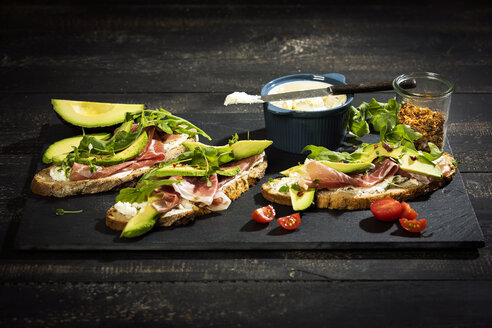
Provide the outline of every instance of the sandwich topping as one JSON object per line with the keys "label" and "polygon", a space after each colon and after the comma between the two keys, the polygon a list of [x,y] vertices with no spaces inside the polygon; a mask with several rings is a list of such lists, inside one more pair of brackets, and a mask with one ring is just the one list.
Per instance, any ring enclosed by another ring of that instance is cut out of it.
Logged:
{"label": "sandwich topping", "polygon": [[450,156],[444,156],[431,144],[432,152],[428,153],[397,144],[389,144],[385,142],[375,144],[362,144],[360,148],[352,153],[344,153],[334,152],[323,147],[313,146],[308,146],[304,149],[311,151],[304,163],[281,172],[286,177],[273,180],[269,182],[272,189],[279,193],[288,195],[295,210],[303,210],[309,207],[313,201],[316,189],[335,190],[342,193],[348,193],[355,197],[361,197],[381,194],[391,188],[399,188],[403,185],[409,187],[421,184],[428,184],[441,179],[450,172],[452,164]]}
{"label": "sandwich topping", "polygon": [[104,139],[91,135],[84,135],[70,153],[52,156],[53,161],[65,172],[66,179],[63,179],[59,168],[50,170],[50,176],[56,181],[74,181],[90,179],[100,179],[145,167],[149,167],[159,162],[171,160],[169,151],[190,138],[195,138],[201,134],[210,140],[207,134],[192,124],[160,108],[156,110],[145,110],[141,113],[127,115],[127,119],[114,133],[109,139]]}
{"label": "sandwich topping", "polygon": [[[140,179],[135,188],[124,188],[116,198],[117,205],[114,209],[129,219],[122,233],[122,237],[136,237],[150,230],[156,222],[156,217],[161,217],[167,225],[166,219],[170,218],[170,226],[173,222],[172,215],[197,211],[201,208],[210,211],[221,211],[227,209],[232,201],[224,191],[224,187],[258,164],[264,161],[264,149],[270,145],[271,141],[246,140],[242,141],[233,140],[230,145],[214,147],[195,142],[182,144],[189,150],[167,162],[163,162]],[[137,208],[134,204],[138,204],[146,202],[146,206]]]}

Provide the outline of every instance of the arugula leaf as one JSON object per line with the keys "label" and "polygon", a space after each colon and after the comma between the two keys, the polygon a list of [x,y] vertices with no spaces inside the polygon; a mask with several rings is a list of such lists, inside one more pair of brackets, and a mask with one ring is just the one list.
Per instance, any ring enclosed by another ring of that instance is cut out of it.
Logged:
{"label": "arugula leaf", "polygon": [[[239,137],[237,133],[235,133],[232,137],[230,140],[229,138],[228,145],[231,145],[235,143],[239,140]],[[249,134],[249,131],[248,132]]]}
{"label": "arugula leaf", "polygon": [[370,132],[370,126],[372,126],[373,130],[380,133],[380,137],[381,141],[389,141],[395,143],[400,143],[414,149],[413,142],[421,137],[421,134],[413,130],[407,125],[398,124],[398,115],[401,105],[394,99],[389,99],[387,103],[380,103],[373,98],[369,103],[364,102],[358,107],[351,106],[347,124],[349,133],[356,137],[361,137]]}
{"label": "arugula leaf", "polygon": [[439,149],[436,145],[430,142],[428,142],[428,144],[430,151],[429,153],[422,151],[420,152],[423,156],[431,161],[433,161],[439,158],[444,152]]}
{"label": "arugula leaf", "polygon": [[140,114],[134,115],[133,119],[140,115],[142,119],[142,127],[155,126],[159,128],[165,132],[171,134],[175,132],[189,135],[191,138],[197,135],[201,135],[210,140],[212,139],[202,130],[188,121],[184,119],[174,115],[167,111],[162,108],[159,108],[155,110],[145,110]]}
{"label": "arugula leaf", "polygon": [[146,180],[139,182],[135,188],[125,188],[120,191],[116,198],[116,202],[120,201],[124,202],[135,203],[133,202],[140,203],[146,201],[153,191],[160,186],[166,185],[170,185],[175,183],[179,183],[179,180],[174,180],[165,179],[161,180]]}
{"label": "arugula leaf", "polygon": [[290,192],[289,191],[289,187],[288,185],[284,185],[280,187],[278,191],[282,193]]}
{"label": "arugula leaf", "polygon": [[337,162],[346,161],[351,159],[351,154],[347,152],[338,152],[332,151],[324,147],[312,145],[307,145],[301,152],[310,151],[312,152],[306,157],[310,159],[322,160],[326,160],[332,162]]}

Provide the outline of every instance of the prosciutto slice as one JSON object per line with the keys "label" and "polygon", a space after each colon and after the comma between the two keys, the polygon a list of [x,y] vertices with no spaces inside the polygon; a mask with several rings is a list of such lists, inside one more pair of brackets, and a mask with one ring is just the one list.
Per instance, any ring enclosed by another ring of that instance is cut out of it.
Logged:
{"label": "prosciutto slice", "polygon": [[210,205],[206,207],[212,211],[219,211],[227,209],[231,203],[231,199],[223,192],[219,190],[215,193],[213,201],[211,205]]}
{"label": "prosciutto slice", "polygon": [[171,186],[162,186],[156,189],[156,193],[161,196],[161,198],[152,202],[152,205],[158,213],[165,213],[169,211],[178,205],[180,201],[180,197]]}
{"label": "prosciutto slice", "polygon": [[[247,170],[252,167],[254,163],[260,159],[263,155],[264,154],[259,154],[257,155],[251,156],[240,160],[228,163],[227,164],[220,167],[223,170],[238,167],[240,168],[240,172],[238,174]],[[235,178],[233,175],[232,177],[226,176],[219,176],[219,186],[223,186],[224,185]]]}
{"label": "prosciutto slice", "polygon": [[386,159],[381,162],[376,164],[374,168],[365,174],[360,174],[350,175],[340,172],[325,165],[317,161],[309,161],[304,166],[305,173],[300,177],[300,186],[305,189],[313,187],[321,189],[328,188],[338,188],[350,185],[361,187],[370,187],[380,182],[384,179],[393,175],[398,171],[399,165],[388,159]]}
{"label": "prosciutto slice", "polygon": [[199,177],[184,177],[179,183],[175,183],[172,185],[176,192],[180,194],[182,198],[195,202],[200,202],[207,205],[212,205],[214,198],[214,196],[217,192],[219,187],[217,175],[215,174],[209,177],[209,180],[212,186],[207,186],[207,181]]}
{"label": "prosciutto slice", "polygon": [[[92,173],[88,165],[77,163],[73,164],[70,175],[70,180],[73,181],[89,179],[98,179],[107,177],[115,174],[153,165],[158,162],[166,160],[166,150],[165,143],[167,143],[177,139],[179,137],[171,137],[170,135],[164,134],[164,136],[159,136],[159,134],[155,132],[153,127],[147,130],[149,138],[147,143],[140,155],[132,160],[122,163],[110,166],[102,167],[97,167],[97,171]],[[164,143],[161,139],[165,139]],[[182,135],[176,135],[180,137]]]}
{"label": "prosciutto slice", "polygon": [[219,211],[227,209],[231,203],[231,201],[223,191],[219,190],[219,183],[217,175],[213,174],[209,179],[211,186],[207,186],[207,181],[202,179],[201,177],[185,177],[178,183],[173,184],[172,186],[177,193],[183,198],[193,202],[202,203],[208,206],[206,207],[213,211]]}

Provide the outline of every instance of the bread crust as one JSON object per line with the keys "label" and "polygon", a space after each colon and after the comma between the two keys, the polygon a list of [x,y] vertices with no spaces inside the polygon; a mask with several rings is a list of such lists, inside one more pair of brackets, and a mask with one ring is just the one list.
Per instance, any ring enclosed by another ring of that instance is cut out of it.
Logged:
{"label": "bread crust", "polygon": [[[35,194],[43,196],[64,197],[82,194],[93,194],[117,189],[122,186],[129,187],[135,185],[137,179],[154,168],[157,164],[153,165],[155,166],[144,167],[134,170],[129,174],[123,177],[117,177],[109,176],[105,178],[95,179],[89,179],[73,181],[54,181],[50,175],[50,169],[56,166],[51,166],[42,170],[35,175],[31,183],[31,191]],[[169,152],[165,155],[172,159],[185,151],[185,147],[183,145],[179,145],[167,151]],[[191,138],[186,141],[195,141]]]}
{"label": "bread crust", "polygon": [[[264,176],[267,166],[266,158],[235,179],[225,184],[221,189],[231,200],[235,200],[240,197],[242,193],[248,191],[250,187],[254,186]],[[158,220],[156,226],[166,227],[173,226],[185,225],[190,223],[198,217],[211,213],[211,211],[205,207],[201,207],[194,205],[192,209],[171,215],[162,214]],[[122,231],[126,225],[129,219],[119,212],[118,212],[113,205],[106,213],[106,225],[113,230]]]}
{"label": "bread crust", "polygon": [[[428,183],[420,182],[414,179],[409,180],[401,184],[400,187],[391,188],[383,192],[367,195],[367,194],[359,196],[358,192],[361,188],[354,187],[351,191],[344,188],[334,189],[324,189],[316,190],[315,197],[315,207],[339,210],[349,210],[368,209],[371,203],[378,199],[387,198],[392,198],[401,201],[410,200],[422,195],[427,194],[440,188],[452,179],[456,173],[457,169],[453,163],[454,159],[449,153],[443,153],[444,159],[451,169],[440,179],[435,179]],[[289,193],[281,193],[274,189],[269,181],[262,185],[262,194],[264,198],[271,202],[283,205],[293,206],[292,205]]]}

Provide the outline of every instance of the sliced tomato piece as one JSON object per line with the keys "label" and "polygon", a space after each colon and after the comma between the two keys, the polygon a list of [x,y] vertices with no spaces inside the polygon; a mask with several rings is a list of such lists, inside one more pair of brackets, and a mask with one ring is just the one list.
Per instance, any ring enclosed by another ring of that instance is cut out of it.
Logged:
{"label": "sliced tomato piece", "polygon": [[301,223],[300,213],[295,213],[290,215],[283,217],[277,219],[278,223],[285,229],[289,230],[293,230],[297,228]]}
{"label": "sliced tomato piece", "polygon": [[427,221],[425,218],[419,219],[411,219],[411,220],[404,218],[400,218],[399,221],[402,227],[407,231],[416,233],[421,232],[425,229],[427,225]]}
{"label": "sliced tomato piece", "polygon": [[253,219],[257,222],[262,223],[267,223],[273,220],[274,219],[276,214],[274,209],[272,205],[269,205],[264,207],[256,209],[251,215]]}
{"label": "sliced tomato piece", "polygon": [[391,221],[395,220],[400,217],[402,210],[402,205],[398,201],[391,198],[380,199],[375,201],[370,205],[370,209],[374,216],[378,219],[382,221]]}
{"label": "sliced tomato piece", "polygon": [[401,218],[414,219],[418,218],[418,214],[409,204],[405,202],[401,202],[402,207],[402,211],[400,215]]}

